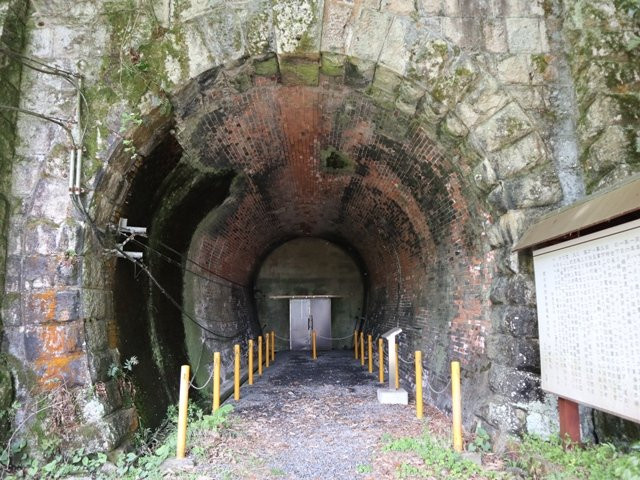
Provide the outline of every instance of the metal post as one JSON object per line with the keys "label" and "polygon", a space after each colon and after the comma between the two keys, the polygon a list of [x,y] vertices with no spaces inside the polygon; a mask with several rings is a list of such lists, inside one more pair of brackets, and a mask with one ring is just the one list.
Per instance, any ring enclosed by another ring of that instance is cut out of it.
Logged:
{"label": "metal post", "polygon": [[218,411],[220,404],[220,369],[221,365],[220,352],[214,352],[214,361],[213,384],[213,412]]}
{"label": "metal post", "polygon": [[253,385],[253,347],[254,349],[253,343],[253,339],[248,340],[248,381],[249,385]]}
{"label": "metal post", "polygon": [[270,338],[271,336],[268,332],[265,336],[265,368],[268,368],[270,363]]}
{"label": "metal post", "polygon": [[176,458],[181,459],[185,458],[187,421],[189,384],[190,384],[189,377],[190,369],[189,365],[183,365],[181,368],[180,391],[179,396],[179,405],[178,424],[177,439]]}
{"label": "metal post", "polygon": [[580,427],[580,419],[578,405],[577,403],[567,399],[560,397],[558,399],[558,405],[560,428],[560,435],[565,448],[569,447],[573,444],[579,444],[581,440]]}
{"label": "metal post", "polygon": [[317,359],[316,340],[316,332],[314,329],[312,332],[312,359]]}
{"label": "metal post", "polygon": [[262,336],[258,336],[258,370],[259,376],[262,376]]}
{"label": "metal post", "polygon": [[415,363],[416,385],[416,415],[418,419],[423,419],[423,403],[422,380],[422,351],[415,351]]}
{"label": "metal post", "polygon": [[234,349],[234,400],[238,401],[240,398],[240,345],[235,344]]}
{"label": "metal post", "polygon": [[388,354],[389,364],[389,389],[398,389],[398,382],[397,378],[398,374],[397,363],[398,359],[396,353],[397,344],[394,342],[389,342],[389,350]]}
{"label": "metal post", "polygon": [[453,429],[453,442],[454,450],[458,452],[462,452],[463,443],[462,438],[462,410],[460,384],[460,362],[454,360],[451,364],[452,401]]}
{"label": "metal post", "polygon": [[384,383],[384,364],[383,366],[384,358],[384,346],[383,339],[379,337],[378,343],[378,347],[379,367],[379,381],[380,383]]}
{"label": "metal post", "polygon": [[395,357],[395,389],[398,390],[399,388],[399,345],[396,344]]}
{"label": "metal post", "polygon": [[271,334],[271,356],[272,362],[275,362],[275,331],[272,331]]}
{"label": "metal post", "polygon": [[372,340],[372,336],[370,333],[368,336],[368,369],[369,373],[373,373],[373,361]]}
{"label": "metal post", "polygon": [[355,330],[354,333],[354,357],[357,361],[358,357],[358,353],[359,349],[358,342],[358,330]]}
{"label": "metal post", "polygon": [[359,341],[360,345],[360,356],[361,366],[364,366],[365,362],[364,345],[364,334],[362,330],[360,333],[360,337]]}

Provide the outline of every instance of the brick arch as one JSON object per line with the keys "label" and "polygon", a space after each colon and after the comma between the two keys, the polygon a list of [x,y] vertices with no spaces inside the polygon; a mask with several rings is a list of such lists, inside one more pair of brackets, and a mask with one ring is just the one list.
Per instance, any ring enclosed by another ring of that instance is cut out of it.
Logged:
{"label": "brick arch", "polygon": [[[223,298],[222,304],[236,308],[242,315],[223,315],[228,325],[244,325],[243,336],[255,334],[258,325],[252,324],[251,279],[264,252],[285,239],[300,236],[332,237],[353,247],[363,259],[372,281],[367,307],[370,327],[375,334],[402,323],[410,334],[405,337],[405,349],[420,348],[430,352],[428,371],[436,378],[446,375],[448,358],[456,357],[481,378],[468,381],[472,404],[486,405],[493,392],[487,391],[487,344],[491,343],[492,315],[502,313],[487,300],[499,288],[528,281],[499,268],[504,245],[508,245],[524,225],[518,209],[552,203],[558,198],[519,198],[514,202],[509,189],[548,161],[538,133],[520,107],[489,77],[455,47],[441,39],[432,37],[429,48],[441,56],[439,65],[405,66],[405,76],[383,65],[322,51],[314,64],[318,66],[316,82],[287,73],[285,56],[267,53],[224,68],[215,67],[197,76],[173,94],[174,117],[150,116],[165,132],[172,127],[184,152],[181,162],[195,164],[198,174],[232,171],[236,190],[223,204],[223,216],[218,209],[202,219],[185,254],[198,264],[198,273],[232,282],[224,288],[216,281],[214,290],[186,277],[185,296]],[[192,345],[204,342],[212,351],[217,343],[196,330],[187,331],[186,352],[193,360],[201,354]],[[214,302],[197,306],[195,302],[188,306],[194,316],[201,318],[221,313]],[[148,132],[139,134],[142,150],[150,152],[157,141]],[[347,166],[331,171],[332,155]],[[449,397],[444,394],[432,400],[446,408]],[[122,174],[108,166],[105,179]],[[416,81],[416,70],[430,81]],[[294,65],[306,65],[308,58],[295,60]],[[221,330],[235,335],[235,327]]]}

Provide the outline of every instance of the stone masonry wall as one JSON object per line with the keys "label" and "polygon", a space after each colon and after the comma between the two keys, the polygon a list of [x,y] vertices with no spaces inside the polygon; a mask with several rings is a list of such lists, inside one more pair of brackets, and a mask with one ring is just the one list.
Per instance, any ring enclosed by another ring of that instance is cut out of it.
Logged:
{"label": "stone masonry wall", "polygon": [[[12,205],[10,194],[10,182],[12,163],[16,141],[15,134],[15,121],[17,116],[16,112],[0,107],[0,290],[4,290],[6,271],[7,239],[8,223]],[[0,47],[15,52],[21,52],[24,42],[24,23],[27,7],[27,1],[7,1],[0,4]],[[0,51],[0,104],[4,107],[15,108],[19,107],[20,91],[20,85],[22,66],[19,60],[7,52]],[[0,423],[0,429],[7,431],[6,416],[1,415],[10,407],[13,400],[13,382],[11,378],[10,370],[4,357],[0,353],[0,417],[4,418]],[[4,319],[0,317],[0,344],[4,341],[3,328]],[[4,435],[0,435],[1,441]]]}
{"label": "stone masonry wall", "polygon": [[[542,1],[390,0],[298,0],[231,2],[198,0],[174,2],[33,1],[27,23],[27,41],[23,52],[85,76],[84,199],[100,230],[119,217],[135,174],[175,121],[187,162],[200,162],[197,175],[229,165],[257,181],[243,186],[229,201],[238,202],[225,233],[209,222],[207,236],[231,238],[241,246],[231,256],[194,253],[215,272],[242,284],[251,278],[254,260],[280,240],[274,225],[293,236],[336,232],[324,212],[334,198],[327,194],[325,203],[308,201],[308,192],[340,192],[340,180],[304,175],[310,165],[318,168],[325,145],[311,143],[301,134],[316,131],[339,153],[346,150],[367,176],[365,183],[356,177],[347,194],[365,202],[345,218],[358,220],[341,231],[343,238],[371,241],[360,250],[375,279],[368,306],[376,332],[406,320],[408,349],[424,344],[430,369],[444,378],[447,360],[460,356],[468,362],[462,390],[476,398],[464,416],[469,426],[477,416],[501,432],[547,432],[554,420],[538,387],[534,295],[530,259],[511,253],[510,246],[537,216],[582,195],[584,175],[590,188],[600,188],[635,170],[636,109],[625,107],[636,100],[635,53],[630,48],[617,56],[598,43],[603,62],[588,62],[589,46],[574,33],[582,29],[634,45],[633,28],[625,17],[636,14],[627,2],[566,2],[564,11]],[[17,136],[11,180],[12,201],[3,314],[5,337],[3,348],[44,385],[48,379],[62,379],[77,390],[103,384],[106,396],[84,402],[78,422],[93,448],[112,448],[135,423],[132,410],[125,407],[104,372],[119,358],[112,297],[114,260],[105,261],[101,246],[69,199],[66,175],[69,144],[59,127],[19,114],[13,128]],[[31,71],[21,76],[21,106],[73,122],[76,90],[61,79]],[[211,106],[232,95],[249,109],[259,105],[261,88],[277,99],[274,112],[284,112],[284,132],[248,119],[247,126],[266,133],[245,141],[233,123],[224,123],[230,106],[215,112]],[[274,195],[295,184],[299,218],[317,219],[316,224],[293,221],[255,200],[260,177],[271,168],[279,174],[270,179]],[[331,102],[371,109],[375,115],[363,122],[348,109],[334,117],[338,128],[321,130],[331,122],[312,100],[325,97],[328,116],[340,110]],[[573,131],[571,76],[575,76],[580,127]],[[400,225],[402,248],[394,249],[386,230]],[[406,154],[405,171],[394,173],[393,153]],[[614,68],[614,60],[623,60],[612,75],[587,73],[591,67]],[[199,148],[191,115],[210,139]],[[386,212],[366,223],[367,206]],[[611,9],[617,21],[586,12]],[[243,149],[256,154],[257,164],[245,163]],[[568,38],[569,70],[559,33]],[[272,235],[253,242],[248,233],[260,231]],[[26,384],[17,389],[23,399],[31,395]],[[563,131],[554,131],[554,117],[563,121]],[[282,149],[296,153],[283,163]],[[339,119],[352,130],[345,137]],[[433,399],[446,409],[447,397]],[[610,79],[595,86],[583,82]],[[436,182],[425,175],[432,168]],[[567,13],[562,32],[559,20]]]}

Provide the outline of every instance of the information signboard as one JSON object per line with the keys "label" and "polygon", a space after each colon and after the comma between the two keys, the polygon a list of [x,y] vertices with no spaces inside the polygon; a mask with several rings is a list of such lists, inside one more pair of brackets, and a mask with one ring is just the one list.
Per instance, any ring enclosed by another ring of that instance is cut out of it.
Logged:
{"label": "information signboard", "polygon": [[640,221],[634,221],[579,238],[534,251],[535,280],[538,310],[542,388],[560,396],[640,423]]}

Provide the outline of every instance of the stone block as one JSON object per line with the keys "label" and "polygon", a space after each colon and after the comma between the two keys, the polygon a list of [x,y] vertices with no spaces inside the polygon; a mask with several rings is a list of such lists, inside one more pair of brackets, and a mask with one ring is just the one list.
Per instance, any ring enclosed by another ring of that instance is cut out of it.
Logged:
{"label": "stone block", "polygon": [[55,294],[55,320],[61,322],[66,322],[79,319],[80,311],[80,290],[70,290],[68,291],[60,291]]}
{"label": "stone block", "polygon": [[537,132],[533,132],[505,148],[494,153],[490,154],[488,158],[493,168],[498,179],[506,179],[520,173],[524,170],[529,170],[548,161],[548,156],[545,145],[541,137]]}
{"label": "stone block", "polygon": [[556,204],[562,199],[562,189],[554,169],[552,168],[545,169],[525,176],[500,181],[498,185],[489,193],[487,199],[498,211],[505,212],[512,209],[518,209],[544,206]]}
{"label": "stone block", "polygon": [[483,151],[492,152],[496,151],[512,143],[530,133],[533,128],[527,116],[518,105],[512,102],[508,104],[494,115],[488,120],[473,130],[472,135],[473,142]]}
{"label": "stone block", "polygon": [[538,333],[537,312],[535,308],[531,306],[497,306],[492,309],[491,317],[493,328],[498,332],[518,337],[537,337]]}
{"label": "stone block", "polygon": [[585,167],[587,178],[591,181],[611,169],[629,156],[628,153],[630,149],[630,141],[623,127],[617,125],[613,125],[606,128],[593,144],[589,147],[585,161]]}
{"label": "stone block", "polygon": [[483,122],[488,119],[506,105],[510,100],[509,96],[504,94],[501,87],[494,78],[487,75],[481,75],[478,81],[473,84],[467,91],[465,96],[456,106],[456,113],[461,120],[470,129]]}
{"label": "stone block", "polygon": [[55,319],[55,290],[47,290],[31,293],[24,294],[25,306],[26,307],[23,312],[23,320],[25,325],[29,325],[42,323],[53,322]]}
{"label": "stone block", "polygon": [[2,298],[2,324],[6,326],[17,326],[22,323],[21,294],[14,292],[9,293],[5,293]]}
{"label": "stone block", "polygon": [[493,362],[514,367],[518,369],[523,369],[529,371],[539,371],[540,365],[539,343],[537,339],[533,338],[516,338],[510,335],[501,335],[497,334],[487,338],[486,352],[489,359]]}
{"label": "stone block", "polygon": [[543,19],[535,18],[506,18],[506,26],[509,50],[511,53],[543,53],[549,51],[549,48],[546,36],[546,27]]}
{"label": "stone block", "polygon": [[504,396],[512,402],[534,401],[542,399],[542,392],[540,388],[540,376],[526,371],[521,371],[509,366],[493,363],[489,373],[489,386],[493,392]]}
{"label": "stone block", "polygon": [[413,82],[407,81],[403,81],[399,86],[397,90],[397,96],[395,106],[403,113],[411,116],[415,114],[420,101],[424,95],[425,89]]}
{"label": "stone block", "polygon": [[495,277],[490,289],[490,300],[495,304],[526,305],[531,306],[535,306],[535,288],[533,280],[529,275],[520,274],[509,276],[499,276]]}
{"label": "stone block", "polygon": [[416,2],[413,0],[382,0],[381,7],[385,10],[395,15],[399,15],[406,16],[410,15],[416,11]]}
{"label": "stone block", "polygon": [[325,9],[323,17],[323,21],[321,47],[321,52],[331,52],[344,53],[347,40],[348,26],[354,10],[354,5],[337,0],[325,0]]}
{"label": "stone block", "polygon": [[419,13],[429,15],[439,15],[443,12],[442,7],[441,0],[419,0],[415,3],[417,3],[417,8]]}
{"label": "stone block", "polygon": [[505,53],[508,49],[507,43],[506,28],[503,18],[489,18],[483,23],[482,30],[484,38],[484,45],[486,50],[491,53]]}
{"label": "stone block", "polygon": [[502,82],[509,84],[519,84],[530,85],[534,75],[532,65],[530,60],[531,54],[515,54],[506,57],[497,63],[497,78]]}
{"label": "stone block", "polygon": [[55,281],[55,286],[74,286],[79,285],[80,277],[80,263],[77,257],[73,256],[64,256],[58,263],[56,268]]}
{"label": "stone block", "polygon": [[110,380],[108,374],[110,367],[114,364],[118,364],[119,358],[117,350],[102,350],[98,351],[90,350],[87,355],[89,374],[93,383]]}
{"label": "stone block", "polygon": [[[534,110],[540,112],[546,110],[549,106],[547,102],[549,95],[545,88],[546,87],[536,86],[514,85],[507,88],[508,91],[517,103],[525,110]],[[566,98],[566,94],[561,97]]]}
{"label": "stone block", "polygon": [[50,325],[43,325],[31,326],[25,329],[25,334],[24,338],[26,355],[29,361],[38,361],[42,364],[50,363],[55,364],[54,357],[59,357],[80,351],[84,346],[84,330],[82,324],[78,322],[71,322],[66,324]]}
{"label": "stone block", "polygon": [[345,64],[345,84],[355,88],[362,89],[368,86],[373,79],[376,68],[376,63],[371,61],[366,61],[356,58],[349,58]]}
{"label": "stone block", "polygon": [[273,23],[275,31],[276,50],[279,55],[295,55],[300,56],[310,54],[318,55],[320,50],[322,26],[321,21],[323,17],[324,0],[281,0],[273,4]]}
{"label": "stone block", "polygon": [[318,59],[297,57],[289,57],[283,56],[278,58],[282,84],[288,85],[297,85],[318,86],[320,66]]}
{"label": "stone block", "polygon": [[526,411],[515,407],[508,402],[500,401],[489,403],[480,413],[481,417],[485,419],[488,424],[505,433],[518,434],[522,434],[526,423]]}
{"label": "stone block", "polygon": [[413,45],[417,40],[417,33],[415,27],[415,22],[409,18],[394,18],[389,27],[379,58],[379,63],[403,76],[409,70],[411,55],[411,49]]}
{"label": "stone block", "polygon": [[107,321],[93,318],[88,318],[84,320],[85,336],[86,344],[89,351],[103,351],[108,348],[108,330]]}
{"label": "stone block", "polygon": [[397,389],[381,388],[377,388],[377,398],[379,403],[384,404],[393,404],[408,405],[408,392],[402,388]]}
{"label": "stone block", "polygon": [[377,62],[383,47],[385,39],[385,35],[381,35],[380,32],[387,32],[393,17],[388,14],[379,12],[369,9],[363,9],[362,13],[353,26],[353,32],[347,48],[348,55],[362,59]]}
{"label": "stone block", "polygon": [[467,51],[478,51],[484,44],[482,25],[477,18],[471,17],[444,17],[442,24],[443,35],[459,47]]}
{"label": "stone block", "polygon": [[492,163],[486,158],[474,168],[473,173],[473,177],[476,184],[482,191],[487,192],[497,183],[497,176]]}
{"label": "stone block", "polygon": [[491,246],[495,247],[505,245],[513,245],[517,240],[522,235],[533,219],[532,217],[521,210],[511,210],[500,217],[497,223],[490,227],[487,233],[487,237]]}

